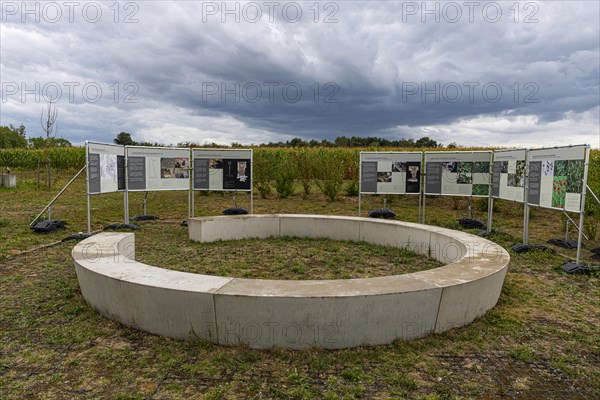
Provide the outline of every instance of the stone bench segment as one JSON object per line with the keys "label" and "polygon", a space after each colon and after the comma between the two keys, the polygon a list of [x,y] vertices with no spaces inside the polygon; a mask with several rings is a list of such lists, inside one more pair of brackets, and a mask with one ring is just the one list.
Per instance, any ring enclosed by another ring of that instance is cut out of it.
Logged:
{"label": "stone bench segment", "polygon": [[73,257],[83,296],[90,305],[106,316],[127,325],[156,334],[185,339],[200,338],[223,344],[245,344],[253,348],[307,348],[313,346],[333,349],[390,343],[397,339],[406,340],[468,324],[494,306],[499,297],[509,261],[509,254],[499,246],[485,239],[459,231],[405,222],[353,217],[279,214],[275,215],[251,215],[193,218],[188,221],[190,239],[203,242],[285,236],[361,241],[385,246],[406,247],[447,264],[441,268],[402,275],[365,279],[289,281],[229,278],[186,273],[153,267],[135,261],[134,235],[130,233],[101,233],[83,241],[73,249]]}

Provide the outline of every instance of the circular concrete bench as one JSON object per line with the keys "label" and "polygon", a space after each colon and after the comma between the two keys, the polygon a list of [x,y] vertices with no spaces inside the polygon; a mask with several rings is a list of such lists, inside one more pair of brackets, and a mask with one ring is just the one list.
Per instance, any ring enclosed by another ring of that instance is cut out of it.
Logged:
{"label": "circular concrete bench", "polygon": [[187,273],[153,267],[135,261],[134,233],[102,233],[89,238],[75,246],[72,253],[82,293],[88,303],[102,314],[123,324],[156,334],[179,338],[203,338],[219,344],[245,344],[253,348],[305,348],[313,346],[333,349],[390,343],[397,339],[405,340],[422,337],[432,332],[441,332],[470,323],[495,305],[499,297],[510,258],[504,249],[490,241],[467,233],[436,227],[404,222],[353,217],[306,215],[245,215],[220,217],[193,218],[188,221],[189,239],[204,242],[248,238],[287,236],[359,241],[385,246],[408,247],[420,254],[439,260],[447,265],[436,269],[401,275],[366,279],[287,281],[230,278]]}

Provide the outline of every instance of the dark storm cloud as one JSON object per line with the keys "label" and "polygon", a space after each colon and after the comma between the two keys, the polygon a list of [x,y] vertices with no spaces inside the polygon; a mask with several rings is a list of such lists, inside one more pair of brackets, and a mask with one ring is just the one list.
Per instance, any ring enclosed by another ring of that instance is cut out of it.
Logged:
{"label": "dark storm cloud", "polygon": [[[149,140],[174,143],[180,140],[262,141],[283,140],[294,136],[331,139],[339,135],[368,135],[418,137],[428,133],[441,141],[474,140],[482,144],[506,144],[502,137],[529,127],[532,142],[556,138],[574,126],[594,127],[598,123],[599,89],[599,6],[596,2],[509,3],[505,2],[467,3],[430,2],[424,8],[422,2],[320,2],[318,16],[312,3],[283,3],[270,15],[266,3],[228,3],[228,15],[220,2],[136,2],[136,9],[121,9],[118,17],[103,3],[103,18],[93,24],[81,17],[72,22],[21,22],[21,14],[2,15],[2,82],[41,82],[78,82],[73,100],[61,98],[62,129],[70,140],[110,140],[119,130],[129,130]],[[34,123],[44,101],[24,100],[20,93],[3,97],[2,123]],[[92,82],[102,89],[102,97],[94,103],[79,89]],[[476,122],[490,121],[464,139],[454,133]],[[537,132],[538,125],[547,125],[550,136]],[[134,10],[135,23],[122,22]],[[591,131],[585,140],[594,142],[597,132]],[[255,4],[263,14],[258,18]]]}

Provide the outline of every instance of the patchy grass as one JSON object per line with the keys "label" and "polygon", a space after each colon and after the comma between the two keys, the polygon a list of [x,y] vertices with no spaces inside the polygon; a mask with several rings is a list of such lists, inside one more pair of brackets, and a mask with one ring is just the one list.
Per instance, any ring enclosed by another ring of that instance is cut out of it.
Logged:
{"label": "patchy grass", "polygon": [[148,264],[181,271],[213,275],[245,278],[301,280],[314,279],[351,279],[405,274],[438,267],[442,264],[434,260],[421,256],[410,250],[373,245],[363,242],[339,241],[324,239],[314,239],[290,237],[221,241],[210,243],[189,242],[187,229],[174,229],[168,236],[168,241],[173,246],[160,246],[164,241],[164,224],[146,225],[144,231],[154,233],[141,235],[137,245],[138,260]]}
{"label": "patchy grass", "polygon": [[[60,240],[68,234],[85,230],[84,180],[78,181],[53,209],[53,215],[70,223],[66,231],[39,236],[30,232],[27,225],[69,177],[65,175],[53,191],[35,189],[35,185],[21,185],[15,190],[0,190],[0,399],[46,398],[177,399],[314,399],[383,399],[548,398],[591,399],[600,397],[600,288],[598,276],[567,276],[556,267],[575,255],[574,251],[556,248],[554,252],[511,253],[511,263],[498,305],[471,325],[409,342],[398,341],[390,345],[331,351],[319,349],[296,351],[278,349],[258,351],[242,347],[222,347],[203,341],[181,341],[149,335],[106,319],[86,305],[82,298],[70,255],[73,244],[61,243],[22,254],[27,249]],[[193,250],[198,258],[203,251],[186,241],[186,229],[178,224],[187,214],[187,192],[162,192],[149,194],[148,212],[160,216],[160,221],[143,223],[136,235],[139,256],[146,261],[166,265]],[[295,195],[285,200],[255,198],[255,213],[272,212],[357,215],[357,198],[343,197],[333,203],[316,193],[303,198],[298,187]],[[495,228],[507,234],[490,237],[505,248],[521,240],[522,206],[498,201],[494,220]],[[427,198],[427,223],[457,228],[456,218],[466,215],[466,201],[456,200],[456,206],[446,198]],[[563,236],[561,213],[537,209],[530,225],[531,243],[543,243],[549,238]],[[122,220],[122,194],[92,197],[92,228]],[[216,215],[233,203],[229,194],[197,195],[197,215]],[[419,199],[413,196],[388,196],[388,205],[402,220],[417,221]],[[334,242],[341,250],[324,254],[331,244],[301,240],[294,251],[304,251],[308,245],[326,261],[349,250],[354,244]],[[372,268],[376,271],[389,250],[365,249],[345,256],[349,267],[361,260],[362,251],[384,252]],[[287,273],[311,277],[317,275],[309,263],[290,267]],[[364,196],[363,210],[382,207],[382,196]],[[133,193],[131,215],[140,214],[143,193]],[[260,248],[250,244],[242,250],[260,256]],[[172,243],[176,249],[157,250],[156,243]],[[262,248],[287,246],[286,238]],[[249,206],[248,198],[238,194],[238,205]],[[245,260],[245,254],[236,254],[233,260]],[[476,211],[475,217],[485,218],[485,211]],[[587,242],[588,248],[599,246],[598,241]]]}

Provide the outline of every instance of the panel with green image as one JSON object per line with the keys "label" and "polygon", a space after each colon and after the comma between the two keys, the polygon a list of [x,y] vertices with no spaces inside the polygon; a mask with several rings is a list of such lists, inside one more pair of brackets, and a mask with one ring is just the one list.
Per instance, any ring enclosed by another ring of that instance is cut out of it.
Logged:
{"label": "panel with green image", "polygon": [[584,160],[569,160],[566,166],[566,192],[571,193],[580,193],[582,192],[584,169]]}
{"label": "panel with green image", "polygon": [[560,191],[564,196],[564,193],[581,193],[583,188],[584,160],[558,160],[554,162],[553,203],[554,205],[554,192]]}
{"label": "panel with green image", "polygon": [[474,184],[472,187],[472,194],[474,195],[478,195],[487,196],[489,193],[489,185],[481,184]]}
{"label": "panel with green image", "polygon": [[460,184],[471,184],[472,182],[472,171],[473,163],[471,162],[458,162],[457,169],[457,183]]}
{"label": "panel with green image", "polygon": [[515,184],[514,186],[520,187],[524,187],[525,183],[525,176],[526,162],[523,160],[518,160],[516,163],[516,173]]}
{"label": "panel with green image", "polygon": [[488,162],[473,162],[472,165],[472,172],[475,173],[489,173],[490,163]]}
{"label": "panel with green image", "polygon": [[559,176],[563,177],[567,175],[567,168],[568,160],[556,160],[554,163],[554,175],[555,177],[559,177]]}
{"label": "panel with green image", "polygon": [[[554,176],[553,180],[552,203],[552,207],[560,208],[564,208],[565,203],[566,187],[566,176]],[[556,170],[556,162],[555,164],[555,172]]]}

